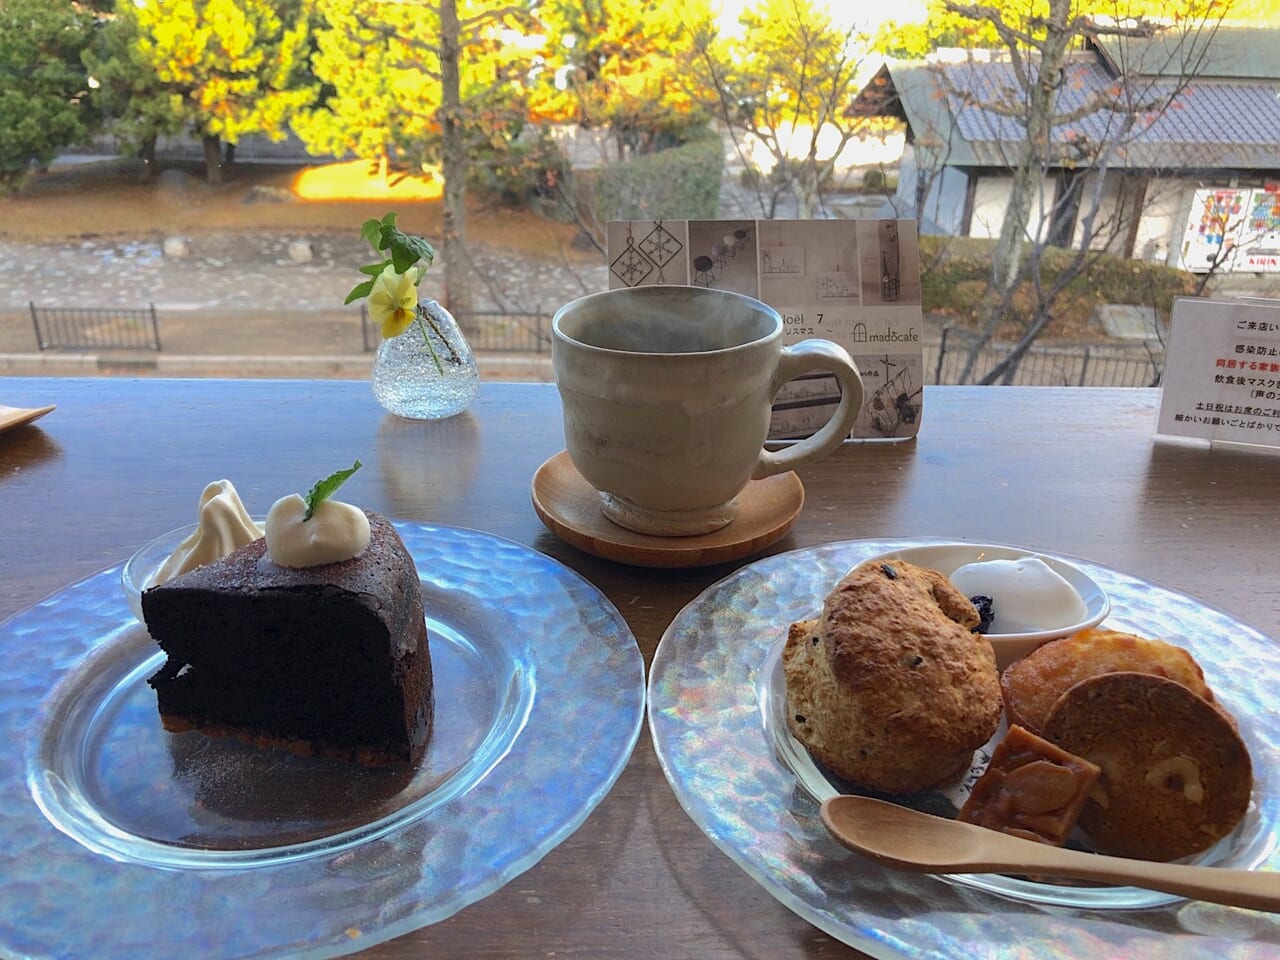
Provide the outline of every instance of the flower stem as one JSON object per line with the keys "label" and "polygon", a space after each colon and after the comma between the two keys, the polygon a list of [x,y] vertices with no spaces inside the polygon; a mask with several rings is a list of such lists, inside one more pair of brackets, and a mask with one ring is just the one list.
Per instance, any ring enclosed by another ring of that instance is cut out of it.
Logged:
{"label": "flower stem", "polygon": [[[418,312],[417,323],[423,335],[424,341],[439,374],[443,375],[444,371],[443,367],[431,341],[425,325],[422,320],[426,315],[426,311],[420,308]],[[435,326],[434,322],[431,323],[432,327],[439,335],[439,330]]]}
{"label": "flower stem", "polygon": [[440,329],[435,320],[428,309],[424,307],[420,309],[420,319],[425,317],[426,321],[449,350],[450,356],[450,362],[457,363],[462,360],[456,349],[452,344],[444,331]]}

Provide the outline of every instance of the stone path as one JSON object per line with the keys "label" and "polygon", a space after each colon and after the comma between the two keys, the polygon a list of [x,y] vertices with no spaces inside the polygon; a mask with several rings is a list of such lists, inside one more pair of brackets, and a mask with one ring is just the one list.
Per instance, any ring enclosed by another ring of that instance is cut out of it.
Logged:
{"label": "stone path", "polygon": [[[275,234],[214,234],[194,237],[147,240],[88,239],[70,243],[31,244],[0,241],[0,310],[24,310],[29,301],[61,306],[135,306],[153,302],[160,311],[214,310],[284,311],[339,309],[347,292],[360,278],[357,267],[368,259],[367,246],[357,238],[330,236],[301,237]],[[573,296],[603,288],[607,278],[602,256],[598,264],[511,259],[505,252],[481,247],[475,253],[476,267],[485,279],[473,289],[477,309],[523,309],[540,304],[545,310]],[[434,297],[440,296],[440,261],[425,278],[423,292]],[[165,246],[185,246],[185,254],[165,255]]]}
{"label": "stone path", "polygon": [[[346,294],[360,278],[358,266],[367,260],[367,246],[357,237],[225,233],[183,238],[140,240],[91,239],[46,245],[0,241],[0,374],[86,372],[114,359],[38,355],[28,304],[65,307],[157,307],[163,351],[142,367],[173,375],[199,375],[215,364],[231,375],[269,375],[277,367],[281,375],[315,376],[316,366],[295,360],[268,364],[264,358],[322,357],[330,374],[366,376],[370,359],[364,353],[357,306],[343,307]],[[474,252],[475,267],[483,280],[473,285],[474,310],[548,313],[571,298],[607,287],[604,257],[513,259],[506,251],[480,246]],[[439,260],[422,285],[425,296],[442,296]],[[228,365],[226,357],[256,358],[254,368],[248,359]],[[212,363],[194,359],[203,357],[221,358]]]}

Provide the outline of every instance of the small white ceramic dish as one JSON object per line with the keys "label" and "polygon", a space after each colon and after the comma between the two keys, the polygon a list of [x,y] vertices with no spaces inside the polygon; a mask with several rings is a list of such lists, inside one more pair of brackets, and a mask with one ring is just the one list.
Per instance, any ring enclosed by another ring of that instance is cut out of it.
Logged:
{"label": "small white ceramic dish", "polygon": [[[195,531],[197,524],[191,523],[162,534],[140,548],[125,563],[121,571],[121,585],[129,605],[139,622],[143,621],[141,594],[151,576],[158,570],[181,543]],[[255,516],[252,520],[261,527],[265,522],[265,517]]]}
{"label": "small white ceramic dish", "polygon": [[1090,577],[1077,567],[1063,560],[1038,554],[1033,550],[1007,545],[961,542],[940,542],[935,544],[910,547],[874,556],[871,561],[882,561],[896,558],[923,567],[933,569],[947,576],[962,566],[980,561],[1009,560],[1031,557],[1040,559],[1070,584],[1080,596],[1086,608],[1086,616],[1081,620],[1052,629],[1018,633],[986,633],[996,653],[997,665],[1000,670],[1044,643],[1098,625],[1110,612],[1110,600],[1105,591]]}

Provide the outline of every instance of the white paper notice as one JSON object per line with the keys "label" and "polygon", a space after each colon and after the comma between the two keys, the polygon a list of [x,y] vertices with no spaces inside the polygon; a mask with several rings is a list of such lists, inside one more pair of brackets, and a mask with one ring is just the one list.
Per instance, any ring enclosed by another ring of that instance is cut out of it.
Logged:
{"label": "white paper notice", "polygon": [[[912,438],[918,431],[923,411],[923,318],[916,224],[912,220],[652,220],[612,221],[606,226],[611,287],[669,284],[697,285],[745,293],[774,307],[784,318],[784,344],[816,337],[834,341],[845,347],[857,363],[865,385],[864,403],[851,436],[862,439]],[[834,376],[819,375],[791,381],[776,396],[769,437],[780,440],[806,437],[828,420],[839,400],[839,388]]]}
{"label": "white paper notice", "polygon": [[1157,433],[1225,442],[1280,446],[1280,301],[1210,301],[1186,298],[1176,300],[1172,309],[1170,342],[1166,358]]}

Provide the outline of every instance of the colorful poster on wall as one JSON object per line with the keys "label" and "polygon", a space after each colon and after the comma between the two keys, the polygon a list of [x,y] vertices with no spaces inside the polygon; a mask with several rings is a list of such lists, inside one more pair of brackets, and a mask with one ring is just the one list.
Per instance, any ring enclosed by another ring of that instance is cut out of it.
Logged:
{"label": "colorful poster on wall", "polygon": [[[859,439],[903,439],[917,434],[923,410],[923,321],[916,223],[911,220],[650,220],[612,221],[606,226],[611,288],[665,283],[695,285],[730,290],[756,297],[774,307],[783,316],[785,344],[817,336],[845,346],[858,364],[865,386],[864,402],[852,435]],[[839,401],[839,385],[833,376],[821,374],[792,381],[776,396],[770,437],[779,440],[803,438],[824,424]]]}
{"label": "colorful poster on wall", "polygon": [[1232,188],[1195,189],[1180,249],[1178,265],[1180,269],[1200,273],[1224,269],[1247,209],[1249,190]]}
{"label": "colorful poster on wall", "polygon": [[1243,236],[1239,237],[1233,270],[1252,272],[1280,272],[1280,184],[1272,184],[1264,188],[1252,190],[1249,200],[1248,214],[1244,225]]}
{"label": "colorful poster on wall", "polygon": [[1199,189],[1193,192],[1191,208],[1180,248],[1178,267],[1194,273],[1221,272],[1280,272],[1280,184],[1270,184],[1261,188],[1223,188]]}

